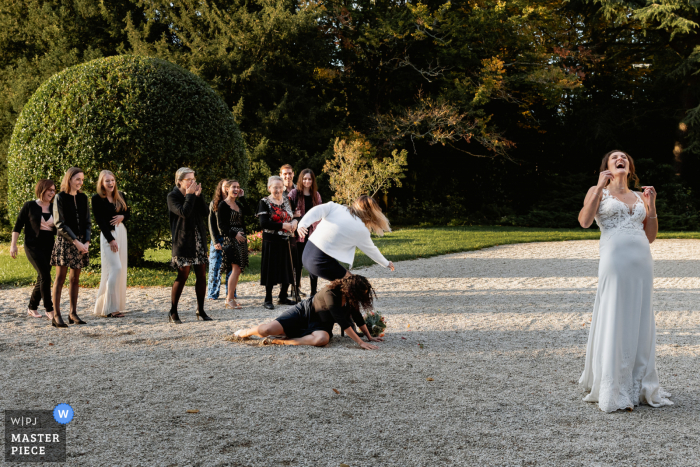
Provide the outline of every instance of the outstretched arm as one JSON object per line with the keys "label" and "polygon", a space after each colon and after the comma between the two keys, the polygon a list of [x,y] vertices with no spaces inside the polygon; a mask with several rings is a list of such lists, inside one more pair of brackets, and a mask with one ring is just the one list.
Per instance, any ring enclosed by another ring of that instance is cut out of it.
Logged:
{"label": "outstretched arm", "polygon": [[357,247],[362,251],[369,257],[377,263],[385,267],[393,268],[393,263],[389,262],[382,254],[372,241],[369,231],[367,230],[365,235],[357,239]]}

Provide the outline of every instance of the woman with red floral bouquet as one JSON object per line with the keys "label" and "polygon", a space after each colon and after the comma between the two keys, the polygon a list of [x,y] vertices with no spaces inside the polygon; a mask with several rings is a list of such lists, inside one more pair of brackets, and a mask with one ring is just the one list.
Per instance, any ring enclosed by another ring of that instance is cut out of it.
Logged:
{"label": "woman with red floral bouquet", "polygon": [[272,288],[277,284],[281,285],[277,303],[281,305],[290,305],[296,303],[289,300],[287,296],[288,285],[293,283],[292,266],[289,245],[289,238],[296,229],[297,221],[293,216],[294,209],[289,200],[283,195],[284,187],[282,179],[278,176],[271,176],[268,180],[268,189],[271,194],[260,201],[256,215],[259,219],[260,225],[263,230],[263,236],[260,284],[266,287],[264,307],[268,309],[274,309],[272,302]]}

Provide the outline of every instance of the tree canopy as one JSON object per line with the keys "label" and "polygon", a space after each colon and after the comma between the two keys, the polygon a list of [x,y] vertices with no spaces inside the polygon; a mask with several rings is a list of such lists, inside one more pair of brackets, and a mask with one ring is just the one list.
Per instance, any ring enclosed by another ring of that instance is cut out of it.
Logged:
{"label": "tree canopy", "polygon": [[[97,57],[125,54],[160,57],[197,74],[222,97],[242,131],[251,162],[250,197],[264,194],[264,178],[288,162],[298,171],[306,166],[315,170],[326,199],[330,199],[328,175],[321,170],[333,157],[336,138],[351,140],[359,133],[373,149],[372,156],[382,161],[396,151],[408,151],[406,177],[386,194],[386,206],[394,223],[446,222],[499,223],[539,226],[574,226],[587,187],[594,184],[601,155],[614,148],[628,151],[638,160],[643,183],[655,184],[668,203],[660,214],[661,228],[698,229],[700,126],[697,78],[699,51],[698,11],[692,2],[597,0],[470,0],[413,2],[390,0],[234,0],[145,2],[138,0],[20,0],[0,5],[0,161],[4,161],[12,128],[20,109],[40,83],[59,70]],[[7,197],[7,185],[0,185],[0,210]]]}

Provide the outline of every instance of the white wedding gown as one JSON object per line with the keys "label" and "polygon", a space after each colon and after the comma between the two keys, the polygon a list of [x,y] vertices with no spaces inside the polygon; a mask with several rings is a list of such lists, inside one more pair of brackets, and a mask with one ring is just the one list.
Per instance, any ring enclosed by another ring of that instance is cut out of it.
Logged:
{"label": "white wedding gown", "polygon": [[643,229],[646,210],[640,195],[636,192],[637,200],[631,210],[627,204],[610,195],[608,190],[604,188],[602,199],[595,219],[601,230],[600,246],[599,278],[586,354],[585,367],[579,383],[586,390],[591,392],[583,400],[589,402],[598,402],[600,409],[608,413],[646,403],[655,407],[674,404],[668,399],[669,395],[660,386],[655,361],[655,346],[656,342],[655,319],[652,308],[653,276],[653,262],[648,240]]}

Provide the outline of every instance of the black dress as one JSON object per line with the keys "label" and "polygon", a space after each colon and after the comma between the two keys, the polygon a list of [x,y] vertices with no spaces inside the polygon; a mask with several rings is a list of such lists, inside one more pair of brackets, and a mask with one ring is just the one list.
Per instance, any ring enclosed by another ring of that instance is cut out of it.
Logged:
{"label": "black dress", "polygon": [[257,212],[260,224],[263,230],[263,239],[261,265],[261,275],[260,284],[264,286],[272,286],[278,284],[288,284],[293,283],[289,238],[292,234],[282,229],[284,223],[291,223],[293,219],[293,212],[289,201],[285,196],[281,204],[277,204],[266,197],[260,201]]}
{"label": "black dress", "polygon": [[246,236],[244,218],[243,213],[244,207],[242,203],[236,200],[238,211],[231,208],[226,201],[221,201],[217,210],[218,228],[219,234],[223,237],[222,246],[222,273],[225,275],[232,270],[232,264],[238,265],[242,271],[249,265],[248,254],[248,245],[247,240],[242,244],[235,238],[239,232]]}

